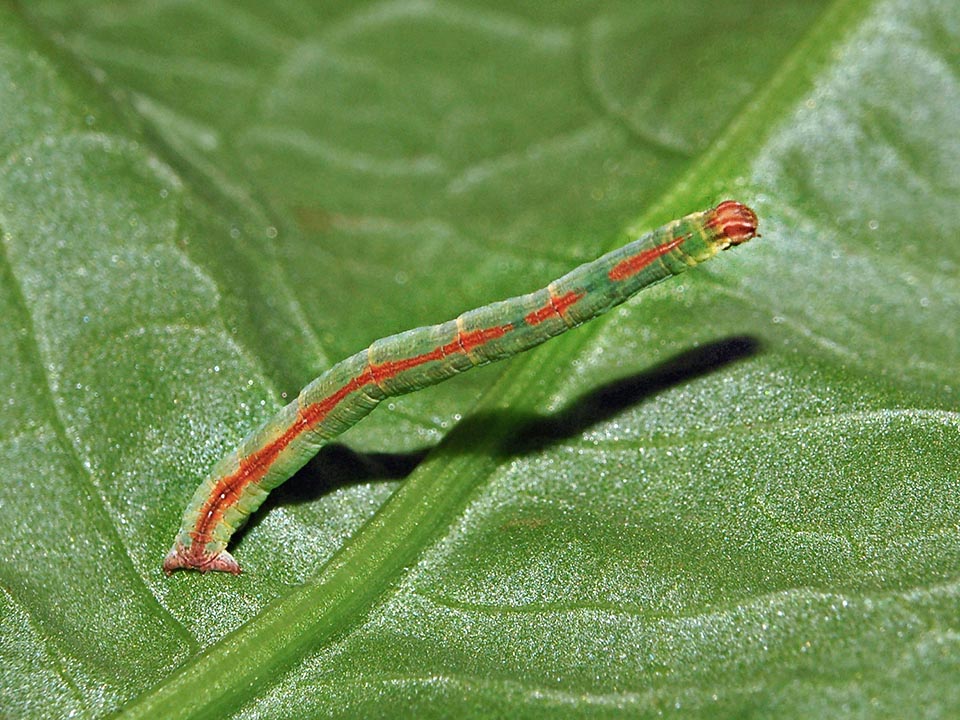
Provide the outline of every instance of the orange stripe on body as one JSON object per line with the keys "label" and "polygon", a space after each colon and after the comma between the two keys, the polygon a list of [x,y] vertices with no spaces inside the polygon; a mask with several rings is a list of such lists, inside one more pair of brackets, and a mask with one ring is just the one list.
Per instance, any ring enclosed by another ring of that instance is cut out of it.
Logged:
{"label": "orange stripe on body", "polygon": [[550,302],[542,307],[527,314],[524,319],[528,325],[536,325],[550,318],[551,316],[556,315],[563,318],[563,313],[571,306],[581,299],[586,294],[583,292],[569,291],[558,297],[554,296],[552,291],[548,285],[547,289],[550,296]]}
{"label": "orange stripe on body", "polygon": [[657,259],[668,253],[691,236],[687,234],[662,244],[643,251],[618,263],[608,273],[608,277],[615,282],[631,277],[644,269]]}
{"label": "orange stripe on body", "polygon": [[320,422],[348,395],[364,387],[396,376],[405,371],[426,363],[440,360],[456,351],[466,353],[504,335],[514,328],[511,324],[458,333],[456,340],[416,356],[369,366],[365,373],[351,380],[332,394],[300,410],[294,422],[276,439],[241,460],[237,471],[220,479],[201,507],[197,524],[189,534],[194,543],[205,544],[212,540],[212,531],[229,507],[238,501],[245,486],[262,479],[282,452],[297,436]]}
{"label": "orange stripe on body", "polygon": [[190,534],[195,543],[206,543],[210,541],[212,531],[229,507],[239,500],[243,490],[248,484],[256,482],[264,477],[266,473],[282,452],[301,433],[322,420],[343,398],[372,381],[372,377],[363,375],[353,379],[329,396],[300,410],[292,425],[276,439],[241,460],[237,471],[220,479],[201,508],[197,525]]}

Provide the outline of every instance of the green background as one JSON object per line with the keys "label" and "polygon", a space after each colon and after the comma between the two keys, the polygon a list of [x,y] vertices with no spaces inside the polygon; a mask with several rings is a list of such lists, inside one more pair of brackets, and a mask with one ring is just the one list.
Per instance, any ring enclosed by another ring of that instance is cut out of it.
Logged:
{"label": "green background", "polygon": [[[960,382],[957,378],[960,302],[960,7],[954,0],[739,2],[385,2],[0,0],[0,717],[232,715],[244,718],[394,716],[954,717],[960,713]],[[325,368],[377,338],[535,288],[622,242],[624,227],[649,228],[729,196],[757,208],[763,237],[531,353],[387,404],[277,491],[232,549],[246,572],[239,576],[160,573],[185,503],[212,462]]]}

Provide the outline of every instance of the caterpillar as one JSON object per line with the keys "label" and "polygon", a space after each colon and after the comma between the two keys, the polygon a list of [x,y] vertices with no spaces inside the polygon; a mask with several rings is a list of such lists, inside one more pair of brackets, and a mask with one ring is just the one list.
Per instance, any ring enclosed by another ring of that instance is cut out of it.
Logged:
{"label": "caterpillar", "polygon": [[436,384],[471,368],[511,357],[604,313],[646,287],[698,265],[722,251],[757,236],[757,216],[749,207],[729,199],[712,208],[677,219],[595,260],[577,268],[538,291],[465,312],[450,322],[419,328],[377,340],[366,349],[338,363],[303,388],[297,398],[244,438],[238,447],[216,463],[187,506],[173,546],[162,564],[167,575],[178,569],[240,573],[240,566],[227,549],[231,536],[263,502],[270,491],[288,479],[327,443],[365,417],[383,400]]}

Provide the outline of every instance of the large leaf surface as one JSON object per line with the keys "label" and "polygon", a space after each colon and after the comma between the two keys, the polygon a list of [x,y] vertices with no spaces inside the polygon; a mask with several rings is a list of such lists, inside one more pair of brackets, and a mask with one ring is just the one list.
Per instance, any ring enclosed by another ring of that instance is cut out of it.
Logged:
{"label": "large leaf surface", "polygon": [[[960,713],[960,559],[958,325],[960,314],[960,8],[952,2],[532,3],[42,2],[0,5],[0,468],[0,661],[0,715],[36,717],[234,713],[247,717],[522,714],[748,716],[948,717]],[[731,195],[758,208],[764,237],[532,353],[396,401],[374,414],[277,492],[235,546],[244,576],[163,575],[158,568],[192,490],[215,459],[321,370],[376,338],[534,288],[623,241],[624,226],[652,226]]]}

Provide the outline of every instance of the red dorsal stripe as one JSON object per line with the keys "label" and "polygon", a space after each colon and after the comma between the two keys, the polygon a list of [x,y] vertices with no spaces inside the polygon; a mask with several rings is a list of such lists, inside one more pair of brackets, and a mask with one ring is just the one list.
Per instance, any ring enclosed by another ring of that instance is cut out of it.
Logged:
{"label": "red dorsal stripe", "polygon": [[524,319],[528,325],[536,325],[546,320],[554,315],[562,316],[565,311],[583,297],[585,293],[573,291],[569,291],[560,296],[555,298],[551,293],[550,302],[538,309],[527,314]]}
{"label": "red dorsal stripe", "polygon": [[513,328],[511,324],[481,329],[464,333],[460,332],[453,341],[422,354],[411,357],[369,366],[373,378],[378,382],[387,380],[405,371],[426,363],[440,360],[449,355],[459,352],[466,353],[484,344],[490,340],[501,337]]}
{"label": "red dorsal stripe", "polygon": [[652,248],[643,251],[618,263],[609,271],[608,276],[611,280],[616,281],[624,280],[638,273],[657,259],[671,251],[685,241],[690,235],[684,235]]}
{"label": "red dorsal stripe", "polygon": [[366,385],[391,378],[414,367],[433,361],[441,360],[445,356],[459,352],[467,353],[494,339],[502,337],[513,328],[512,323],[460,333],[453,341],[430,351],[413,357],[370,366],[367,372],[351,380],[329,396],[300,410],[294,422],[277,438],[252,454],[241,459],[237,471],[220,479],[201,508],[199,520],[190,535],[195,543],[210,542],[212,530],[222,517],[226,509],[237,501],[244,487],[261,479],[278,456],[298,435],[322,421],[336,405],[353,392]]}

